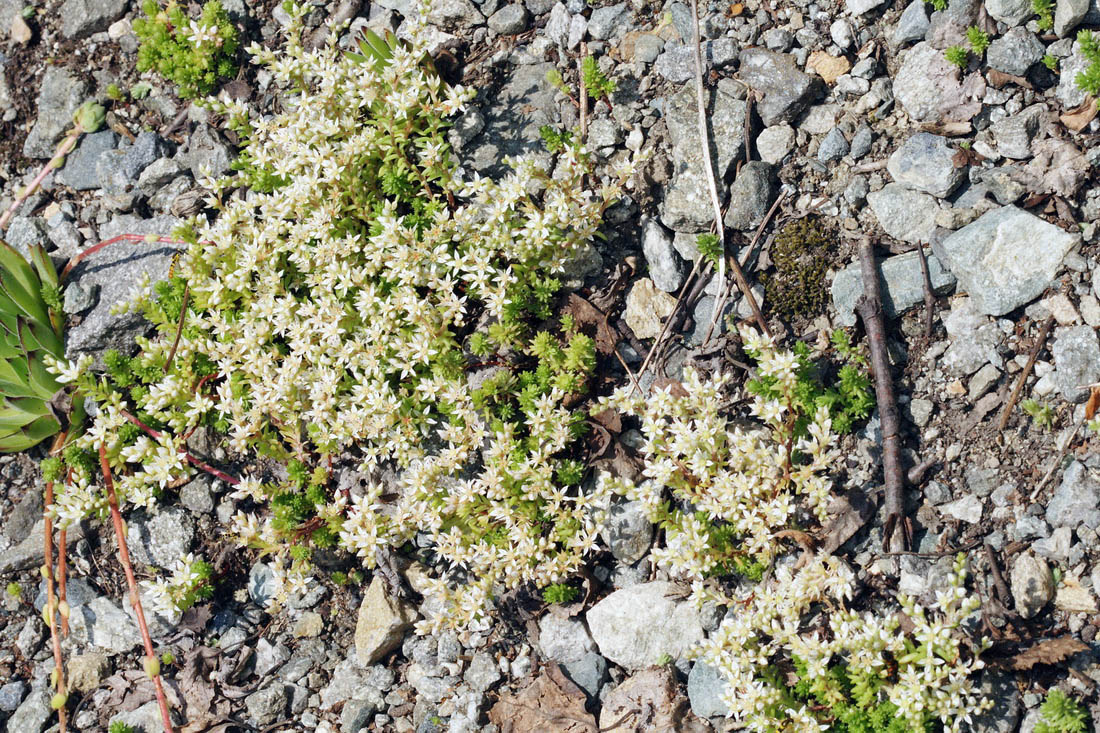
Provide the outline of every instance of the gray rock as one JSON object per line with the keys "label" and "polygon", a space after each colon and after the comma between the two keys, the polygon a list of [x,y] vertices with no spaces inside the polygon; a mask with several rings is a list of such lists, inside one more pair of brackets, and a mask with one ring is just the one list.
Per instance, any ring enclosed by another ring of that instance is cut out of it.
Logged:
{"label": "gray rock", "polygon": [[996,20],[1003,22],[1010,26],[1016,26],[1022,23],[1034,15],[1031,0],[986,0],[985,8],[989,15]]}
{"label": "gray rock", "polygon": [[1065,399],[1070,402],[1083,402],[1089,395],[1089,385],[1100,382],[1100,347],[1095,329],[1087,325],[1056,328],[1052,353],[1055,365],[1054,382]]}
{"label": "gray rock", "polygon": [[923,41],[906,52],[893,81],[893,93],[912,119],[919,122],[941,118],[954,120],[967,118],[980,109],[980,104],[968,114],[961,84],[958,79],[958,69],[946,60],[942,51]]}
{"label": "gray rock", "polygon": [[1090,67],[1090,62],[1083,54],[1080,43],[1075,41],[1072,46],[1072,54],[1068,57],[1061,59],[1059,66],[1059,83],[1056,90],[1056,96],[1063,107],[1068,109],[1076,107],[1084,102],[1087,95],[1076,83],[1077,75],[1086,71]]}
{"label": "gray rock", "polygon": [[411,629],[417,614],[416,610],[400,598],[390,597],[380,576],[376,575],[364,595],[358,614],[355,632],[355,643],[357,658],[362,665],[372,665],[400,645],[407,631]]}
{"label": "gray rock", "polygon": [[[1005,206],[987,213],[933,246],[934,252],[959,281],[960,288],[969,293],[979,312],[994,316],[1003,315],[1039,296],[1049,285],[1061,267],[1063,259],[1079,241],[1079,236],[1068,233],[1030,213],[1012,206]],[[1036,247],[1035,242],[1043,242],[1043,247]]]}
{"label": "gray rock", "polygon": [[689,603],[676,600],[675,584],[658,581],[635,585],[615,591],[591,608],[586,615],[589,628],[601,654],[611,661],[629,670],[635,670],[654,665],[666,654],[674,660],[682,658],[694,643],[702,639],[704,634],[698,614]]}
{"label": "gray rock", "polygon": [[722,699],[729,689],[729,683],[716,669],[702,662],[696,662],[692,667],[688,675],[687,684],[687,690],[692,712],[702,718],[724,717],[729,714],[729,708]]}
{"label": "gray rock", "polygon": [[447,30],[452,31],[483,24],[485,20],[484,15],[468,0],[438,0],[432,3],[428,15],[428,22]]}
{"label": "gray rock", "polygon": [[66,157],[65,165],[57,175],[57,181],[78,191],[90,190],[100,187],[100,182],[96,167],[96,163],[102,154],[115,148],[117,144],[118,135],[109,129],[83,136],[76,150]]}
{"label": "gray rock", "polygon": [[332,672],[331,681],[320,692],[320,710],[327,711],[342,703],[355,699],[374,702],[379,710],[385,708],[382,686],[377,681],[382,678],[376,671],[378,666],[365,669],[356,662],[354,655],[338,663]]}
{"label": "gray rock", "polygon": [[29,257],[30,248],[34,246],[45,246],[48,240],[46,227],[41,218],[30,216],[12,216],[4,240],[26,257]]}
{"label": "gray rock", "polygon": [[185,156],[181,156],[183,164],[190,169],[193,177],[198,180],[208,176],[215,177],[220,176],[229,171],[231,163],[235,156],[230,147],[213,127],[206,125],[200,125],[192,134],[189,140],[189,147]]}
{"label": "gray rock", "polygon": [[589,149],[600,150],[613,147],[621,141],[621,133],[619,125],[612,119],[604,117],[592,120],[589,126],[587,142]]}
{"label": "gray rock", "polygon": [[968,398],[970,402],[975,402],[990,390],[1000,378],[1000,370],[991,364],[986,364],[972,377],[968,385]]}
{"label": "gray rock", "polygon": [[555,99],[556,92],[546,82],[546,73],[554,66],[549,63],[536,63],[516,66],[510,69],[496,98],[497,103],[485,108],[485,126],[470,156],[471,167],[482,174],[497,177],[508,172],[508,168],[502,164],[503,157],[543,153],[538,130],[543,124],[554,124],[559,121],[560,115]]}
{"label": "gray rock", "polygon": [[248,695],[244,701],[249,718],[257,727],[264,727],[282,719],[285,715],[288,703],[288,697],[285,685],[279,682]]}
{"label": "gray rock", "polygon": [[1065,470],[1061,484],[1055,492],[1047,506],[1045,518],[1052,527],[1068,527],[1076,529],[1082,524],[1094,530],[1100,527],[1100,483],[1082,463],[1074,461]]}
{"label": "gray rock", "polygon": [[949,373],[967,376],[975,372],[987,363],[999,359],[996,350],[1001,341],[1002,336],[997,326],[980,312],[970,298],[958,298],[952,305],[952,309],[943,322],[951,341],[942,359],[942,364]]}
{"label": "gray rock", "polygon": [[266,639],[261,638],[257,643],[255,649],[255,674],[260,678],[264,678],[283,664],[290,658],[290,651],[281,643],[273,644]]}
{"label": "gray rock", "polygon": [[65,0],[58,13],[61,23],[62,35],[67,39],[75,39],[84,38],[100,31],[104,31],[124,14],[129,3],[128,0]]}
{"label": "gray rock", "polygon": [[901,184],[893,183],[885,185],[881,190],[869,193],[867,199],[883,230],[896,239],[912,243],[926,243],[930,241],[936,226],[935,220],[938,209],[936,199],[925,193],[912,190]]}
{"label": "gray rock", "polygon": [[858,160],[870,152],[874,138],[874,134],[869,126],[862,124],[855,132],[851,141],[850,154],[853,160]]}
{"label": "gray rock", "polygon": [[1020,694],[1016,684],[1015,676],[987,669],[982,675],[979,691],[983,696],[996,702],[993,707],[979,716],[975,716],[970,728],[971,733],[1014,733],[1020,721]]}
{"label": "gray rock", "polygon": [[1083,21],[1090,9],[1090,0],[1057,0],[1055,8],[1053,30],[1059,38],[1064,38]]}
{"label": "gray rock", "polygon": [[456,150],[461,150],[484,130],[486,122],[484,117],[478,109],[470,109],[455,120],[454,125],[448,133],[449,141]]}
{"label": "gray rock", "polygon": [[376,700],[354,699],[346,702],[341,712],[341,733],[357,733],[368,728],[375,714],[380,709],[376,704]]}
{"label": "gray rock", "polygon": [[851,15],[856,16],[866,13],[882,5],[886,0],[845,0],[846,9]]}
{"label": "gray rock", "polygon": [[993,123],[989,129],[997,145],[997,151],[1006,158],[1019,159],[1026,159],[1032,156],[1031,146],[1032,140],[1040,129],[1040,125],[1048,110],[1044,104],[1039,103],[1029,107],[1019,113]]}
{"label": "gray rock", "polygon": [[776,195],[774,170],[771,164],[761,161],[752,161],[741,167],[730,189],[729,203],[724,219],[725,226],[739,230],[752,230],[757,228],[763,221]]}
{"label": "gray rock", "polygon": [[44,684],[34,686],[26,697],[7,721],[7,730],[11,733],[40,733],[45,730],[52,715],[50,704],[51,694]]}
{"label": "gray rock", "polygon": [[211,479],[206,476],[197,476],[180,489],[180,502],[190,511],[199,515],[213,513],[215,505],[213,494],[211,490]]}
{"label": "gray rock", "polygon": [[983,506],[982,500],[978,497],[971,494],[967,494],[953,501],[944,504],[939,507],[941,513],[952,518],[972,524],[976,524],[981,521]]}
{"label": "gray rock", "polygon": [[[133,710],[115,715],[110,718],[110,724],[122,723],[132,728],[134,733],[161,733],[164,729],[160,710],[157,701],[153,700],[148,702]],[[178,712],[170,708],[170,713],[174,724],[178,724],[180,720]]]}
{"label": "gray rock", "polygon": [[741,51],[739,75],[741,80],[756,91],[764,95],[762,100],[757,103],[756,110],[766,127],[791,120],[798,115],[823,92],[824,86],[820,77],[807,74],[798,68],[792,56],[773,52],[758,48],[751,48]]}
{"label": "gray rock", "polygon": [[487,24],[491,30],[502,35],[514,35],[522,32],[528,28],[529,16],[525,7],[518,3],[511,3],[504,6],[488,18]]}
{"label": "gray rock", "polygon": [[276,590],[274,572],[268,564],[261,562],[257,562],[250,568],[248,587],[249,596],[254,603],[262,608],[266,608],[274,599]]}
{"label": "gray rock", "polygon": [[993,40],[986,52],[986,61],[990,67],[1014,75],[1023,76],[1031,66],[1039,61],[1045,53],[1045,48],[1035,35],[1023,27],[1011,28],[1002,36]]}
{"label": "gray rock", "polygon": [[50,158],[54,154],[56,145],[66,131],[71,127],[73,114],[85,100],[88,90],[87,84],[61,66],[47,66],[37,100],[38,115],[35,124],[24,142],[23,153],[28,158]]}
{"label": "gray rock", "polygon": [[575,619],[565,618],[552,612],[543,616],[539,623],[539,649],[544,658],[562,663],[578,660],[586,654],[597,650],[595,644],[584,623]]}
{"label": "gray rock", "polygon": [[592,698],[596,698],[607,677],[607,662],[605,658],[596,652],[588,652],[576,659],[562,664],[562,668],[566,675]]}
{"label": "gray rock", "polygon": [[930,23],[926,8],[926,3],[921,0],[913,0],[905,9],[899,20],[893,36],[893,42],[897,47],[906,43],[923,40],[929,29]]}
{"label": "gray rock", "polygon": [[[695,77],[694,49],[688,45],[677,43],[670,43],[663,46],[663,50],[655,61],[654,70],[666,80],[676,84],[681,84]],[[736,43],[727,37],[702,43],[702,57],[705,74],[712,68],[728,65],[736,58],[737,50]]]}
{"label": "gray rock", "polygon": [[787,124],[783,124],[767,127],[758,134],[755,143],[758,155],[762,161],[775,165],[779,165],[794,147],[795,139],[794,130]]}
{"label": "gray rock", "polygon": [[[910,308],[923,302],[924,288],[918,252],[912,251],[886,258],[878,262],[884,312],[889,318],[893,318]],[[864,291],[860,264],[854,262],[838,273],[834,279],[831,288],[832,301],[838,313],[838,324],[851,327],[857,320],[853,309]],[[955,279],[934,255],[928,254],[926,258],[930,277],[934,291],[938,294],[945,294],[951,291],[955,284]]]}
{"label": "gray rock", "polygon": [[485,652],[477,652],[473,656],[464,674],[464,681],[473,691],[484,692],[490,689],[502,676],[499,666],[491,655]]}
{"label": "gray rock", "polygon": [[614,557],[624,564],[633,564],[646,555],[652,542],[654,531],[653,525],[646,515],[644,502],[639,501],[631,501],[613,505],[609,513],[608,522],[602,534]]}
{"label": "gray rock", "polygon": [[[672,153],[673,173],[661,211],[661,222],[674,231],[693,232],[704,231],[711,225],[714,215],[703,166],[695,94],[692,87],[686,85],[681,91],[665,99],[666,122],[673,147]],[[711,90],[707,106],[716,176],[720,181],[726,180],[732,169],[733,162],[742,154],[744,142],[744,126],[745,102],[734,98],[720,88]]]}
{"label": "gray rock", "polygon": [[933,195],[939,198],[945,198],[953,192],[963,180],[967,170],[965,166],[957,167],[954,162],[956,151],[945,137],[922,132],[910,136],[888,159],[887,169],[896,182]]}
{"label": "gray rock", "polygon": [[107,655],[99,652],[89,652],[89,653],[74,655],[69,658],[67,665],[67,676],[66,680],[68,689],[84,693],[90,692],[98,687],[110,672],[110,661]]}
{"label": "gray rock", "polygon": [[650,277],[658,288],[667,292],[677,291],[683,283],[685,275],[685,264],[673,247],[671,235],[656,220],[648,220],[643,226],[642,248],[647,262]]}
{"label": "gray rock", "polygon": [[27,684],[21,680],[14,680],[0,686],[0,711],[9,712],[16,710],[26,694],[29,688]]}
{"label": "gray rock", "polygon": [[[114,304],[128,300],[135,294],[137,285],[146,277],[155,282],[166,278],[173,258],[179,250],[175,244],[142,243],[121,243],[104,249],[83,261],[73,269],[68,282],[78,282],[87,287],[98,286],[100,295],[98,302],[79,324],[67,330],[66,356],[70,359],[82,353],[98,354],[113,347],[123,353],[131,353],[136,336],[146,331],[148,324],[140,313],[113,315],[109,311]],[[123,233],[169,235],[180,221],[173,216],[161,216],[145,220],[125,215],[116,217],[100,228],[100,239],[105,240]]]}
{"label": "gray rock", "polygon": [[146,511],[142,510],[133,513],[128,523],[127,540],[131,555],[137,562],[153,565],[166,569],[174,567],[177,561],[190,551],[194,533],[194,522],[190,514],[182,507],[168,506],[160,509],[150,516]]}
{"label": "gray rock", "polygon": [[1013,564],[1010,575],[1011,590],[1016,611],[1025,619],[1032,618],[1053,599],[1054,587],[1052,575],[1046,561],[1029,552],[1018,555]]}
{"label": "gray rock", "polygon": [[142,639],[136,624],[129,615],[105,597],[99,597],[71,611],[70,626],[73,636],[78,640],[114,653],[125,653],[141,643]]}
{"label": "gray rock", "polygon": [[1072,536],[1073,532],[1069,527],[1060,527],[1052,532],[1049,536],[1038,540],[1032,544],[1032,551],[1041,556],[1055,563],[1065,563],[1069,558],[1073,540]]}
{"label": "gray rock", "polygon": [[[26,536],[16,544],[0,552],[0,574],[7,574],[31,568],[42,563],[44,559],[44,520],[38,520]],[[84,535],[83,524],[74,524],[68,528],[68,541],[75,541]]]}
{"label": "gray rock", "polygon": [[645,34],[635,39],[634,52],[634,60],[649,64],[654,63],[662,52],[664,47],[664,40],[655,35],[649,34]]}
{"label": "gray rock", "polygon": [[53,244],[54,250],[51,254],[55,259],[59,258],[67,260],[79,253],[85,238],[72,221],[63,221],[47,230],[48,240]]}
{"label": "gray rock", "polygon": [[825,162],[832,162],[840,159],[847,155],[850,149],[850,145],[839,127],[834,127],[829,131],[821,142],[817,155],[818,160]]}
{"label": "gray rock", "polygon": [[588,34],[591,38],[599,40],[606,40],[619,37],[631,26],[629,6],[624,3],[615,5],[600,7],[593,10],[588,21]]}
{"label": "gray rock", "polygon": [[547,38],[552,42],[559,46],[564,46],[567,40],[571,21],[571,16],[565,5],[558,1],[552,8],[548,19],[543,31]]}

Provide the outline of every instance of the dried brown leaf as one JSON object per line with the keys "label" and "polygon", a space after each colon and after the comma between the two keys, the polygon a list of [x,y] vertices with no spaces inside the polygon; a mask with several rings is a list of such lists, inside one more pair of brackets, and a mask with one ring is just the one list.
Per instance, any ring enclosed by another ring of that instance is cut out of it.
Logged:
{"label": "dried brown leaf", "polygon": [[606,315],[586,300],[575,293],[571,293],[564,308],[564,312],[570,314],[579,326],[595,326],[595,344],[598,352],[608,355],[613,352],[618,341],[618,335],[609,323]]}
{"label": "dried brown leaf", "polygon": [[862,491],[852,490],[845,495],[837,499],[834,505],[836,509],[835,516],[824,529],[825,538],[822,544],[822,550],[828,554],[834,553],[858,532],[874,514],[874,508]]}
{"label": "dried brown leaf", "polygon": [[1079,132],[1083,129],[1097,116],[1098,110],[1098,106],[1096,98],[1089,96],[1082,104],[1072,109],[1065,112],[1059,116],[1060,121],[1069,129],[1075,132]]}
{"label": "dried brown leaf", "polygon": [[921,129],[924,131],[949,137],[960,136],[969,134],[972,130],[972,126],[970,122],[966,121],[938,121],[921,124]]}
{"label": "dried brown leaf", "polygon": [[1026,78],[999,71],[995,69],[990,69],[987,74],[987,79],[989,84],[999,89],[1010,83],[1029,89],[1033,88]]}
{"label": "dried brown leaf", "polygon": [[502,733],[543,733],[547,731],[558,731],[562,733],[594,733],[598,730],[595,718],[585,710],[587,695],[574,683],[566,677],[557,664],[551,663],[544,668],[542,674],[523,690],[518,693],[502,696],[489,712],[489,720],[498,726]]}
{"label": "dried brown leaf", "polygon": [[1032,669],[1036,664],[1054,665],[1059,664],[1075,654],[1088,649],[1087,645],[1072,636],[1065,636],[1043,641],[1016,655],[1009,660],[1009,668],[1016,671],[1024,671]]}
{"label": "dried brown leaf", "polygon": [[1093,386],[1085,408],[1085,420],[1091,420],[1095,415],[1099,407],[1100,409],[1100,387]]}
{"label": "dried brown leaf", "polygon": [[592,419],[608,430],[611,434],[618,434],[622,432],[622,426],[621,417],[618,411],[613,409],[607,409],[592,416]]}

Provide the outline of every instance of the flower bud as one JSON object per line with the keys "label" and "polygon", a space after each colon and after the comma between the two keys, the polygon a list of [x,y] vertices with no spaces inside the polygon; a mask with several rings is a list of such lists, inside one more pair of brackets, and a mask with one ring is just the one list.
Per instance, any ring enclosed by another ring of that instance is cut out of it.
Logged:
{"label": "flower bud", "polygon": [[149,678],[154,678],[160,674],[160,661],[155,657],[146,657],[143,662],[144,670],[146,674]]}
{"label": "flower bud", "polygon": [[65,706],[67,702],[67,695],[63,693],[57,693],[51,698],[50,705],[52,710],[58,710]]}
{"label": "flower bud", "polygon": [[105,121],[105,110],[103,106],[93,101],[87,101],[74,114],[73,120],[75,124],[79,125],[83,132],[88,133],[94,133],[102,127]]}
{"label": "flower bud", "polygon": [[62,618],[67,619],[70,617],[70,613],[71,611],[70,606],[67,601],[61,600],[58,605],[58,610]]}

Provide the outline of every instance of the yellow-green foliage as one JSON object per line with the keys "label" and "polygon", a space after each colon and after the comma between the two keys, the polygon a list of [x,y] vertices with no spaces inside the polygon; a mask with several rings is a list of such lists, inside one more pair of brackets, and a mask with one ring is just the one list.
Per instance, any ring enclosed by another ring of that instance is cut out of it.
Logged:
{"label": "yellow-green foliage", "polygon": [[138,51],[137,68],[141,71],[154,70],[168,80],[178,85],[180,97],[189,98],[209,94],[220,79],[232,76],[237,69],[238,34],[218,0],[208,0],[197,19],[190,19],[176,1],[172,0],[163,9],[156,0],[145,0],[142,7],[146,17],[137,19],[133,23],[134,31],[142,43]]}

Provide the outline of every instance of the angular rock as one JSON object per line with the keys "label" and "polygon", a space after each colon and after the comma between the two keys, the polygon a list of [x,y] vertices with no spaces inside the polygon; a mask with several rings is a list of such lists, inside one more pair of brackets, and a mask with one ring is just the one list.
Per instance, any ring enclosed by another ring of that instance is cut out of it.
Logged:
{"label": "angular rock", "polygon": [[372,665],[400,645],[407,631],[411,629],[416,617],[416,610],[400,599],[389,597],[386,592],[385,585],[380,576],[376,575],[365,593],[358,615],[355,633],[355,644],[357,658],[362,665]]}
{"label": "angular rock", "polygon": [[48,238],[45,224],[40,217],[28,216],[12,216],[4,240],[27,258],[29,256],[30,248],[34,246],[45,246]]}
{"label": "angular rock", "polygon": [[1002,339],[1001,332],[994,323],[980,312],[970,298],[957,298],[952,305],[952,309],[943,321],[951,341],[942,361],[944,367],[950,373],[964,376],[974,373],[987,363],[1000,360],[996,350]]}
{"label": "angular rock", "polygon": [[739,230],[754,230],[762,223],[776,195],[775,177],[772,165],[762,161],[752,161],[741,167],[730,189],[729,203],[723,220],[726,227]]}
{"label": "angular rock", "polygon": [[[385,703],[383,698],[384,690],[380,682],[385,676],[383,672],[385,668],[375,666],[364,670],[352,656],[338,663],[332,672],[331,681],[320,692],[320,710],[327,711],[350,700],[372,701],[378,709],[385,709]],[[389,683],[392,685],[392,675]]]}
{"label": "angular rock", "polygon": [[464,681],[473,691],[484,692],[490,689],[502,676],[500,669],[493,656],[485,652],[477,652],[473,656],[464,674]]}
{"label": "angular rock", "polygon": [[58,13],[61,23],[62,35],[67,39],[75,39],[84,38],[100,31],[104,31],[124,14],[129,3],[128,0],[65,0]]}
{"label": "angular rock", "polygon": [[1015,676],[992,670],[987,668],[982,674],[981,681],[978,691],[982,696],[995,702],[992,708],[975,717],[968,729],[968,733],[1016,733],[1020,716],[1020,695]]}
{"label": "angular rock", "polygon": [[[1063,259],[1079,241],[1079,236],[1068,233],[1030,213],[1012,206],[1005,206],[987,213],[933,246],[934,252],[958,280],[960,289],[967,291],[979,312],[994,316],[1002,315],[1038,297],[1049,285],[1061,267]],[[1036,242],[1043,242],[1043,247],[1037,247]]]}
{"label": "angular rock", "polygon": [[982,500],[976,496],[969,494],[957,499],[939,506],[941,513],[958,520],[972,524],[976,524],[981,521],[983,506]]}
{"label": "angular rock", "polygon": [[486,22],[489,28],[500,35],[514,35],[523,32],[527,28],[529,21],[529,16],[525,7],[517,3],[511,3],[505,5],[499,10],[491,15]]}
{"label": "angular rock", "polygon": [[122,653],[127,652],[142,642],[139,630],[128,614],[105,597],[99,597],[80,607],[72,610],[70,617],[70,626],[72,634],[76,639],[114,653]]}
{"label": "angular rock", "polygon": [[687,679],[687,690],[692,712],[702,718],[724,717],[729,714],[729,708],[722,699],[729,689],[729,683],[716,669],[700,661],[693,664]]}
{"label": "angular rock", "polygon": [[837,127],[833,127],[826,135],[819,147],[817,157],[821,162],[831,162],[839,160],[849,152],[850,146],[842,131]]}
{"label": "angular rock", "polygon": [[230,170],[230,165],[235,156],[231,148],[223,139],[216,129],[208,125],[199,125],[189,139],[187,154],[178,156],[189,169],[196,180],[200,180],[205,177],[215,177],[223,175]]}
{"label": "angular rock", "polygon": [[1081,48],[1080,42],[1074,41],[1071,56],[1062,59],[1059,65],[1059,81],[1056,91],[1056,95],[1063,108],[1070,109],[1078,106],[1085,101],[1087,94],[1077,85],[1076,80],[1077,75],[1087,70],[1090,65]]}
{"label": "angular rock", "polygon": [[37,101],[38,116],[24,143],[23,154],[30,158],[50,158],[54,154],[56,145],[72,124],[72,117],[74,113],[85,100],[88,90],[87,84],[62,67],[50,65],[46,67]]}
{"label": "angular rock", "polygon": [[11,733],[40,733],[45,730],[52,715],[50,704],[51,694],[44,684],[34,686],[26,697],[7,721],[7,730]]}
{"label": "angular rock", "polygon": [[1011,29],[1002,36],[993,40],[986,51],[986,61],[990,67],[1006,73],[1021,76],[1025,75],[1032,65],[1038,62],[1045,53],[1045,48],[1038,38],[1024,27],[1016,27]]}
{"label": "angular rock", "polygon": [[1040,103],[1027,108],[1019,113],[1006,118],[991,125],[989,129],[997,145],[997,151],[1006,158],[1019,159],[1026,159],[1032,156],[1031,146],[1032,140],[1038,132],[1041,124],[1047,113],[1046,105]]}
{"label": "angular rock", "polygon": [[[79,324],[66,331],[66,356],[71,359],[82,353],[100,354],[105,350],[113,348],[125,354],[131,353],[135,337],[145,331],[148,325],[141,313],[113,315],[109,312],[114,304],[129,300],[135,293],[137,285],[147,277],[152,283],[166,278],[173,258],[179,250],[177,245],[141,242],[108,247],[81,262],[70,274],[69,282],[80,282],[83,287],[98,286],[100,295],[98,302]],[[115,218],[100,228],[100,239],[105,240],[123,233],[169,235],[180,221],[173,216],[161,216],[145,220],[126,215]]]}
{"label": "angular rock", "polygon": [[99,652],[89,652],[70,657],[67,664],[67,675],[66,682],[69,689],[84,693],[90,692],[98,687],[110,672],[110,661],[107,655]]}
{"label": "angular rock", "polygon": [[584,624],[576,619],[562,617],[552,612],[543,616],[539,623],[539,648],[544,658],[563,663],[579,660],[588,653],[596,651],[595,643]]}
{"label": "angular rock", "polygon": [[599,654],[595,652],[588,652],[577,659],[561,664],[562,668],[567,677],[587,693],[589,697],[595,699],[607,678],[607,661]]}
{"label": "angular rock", "polygon": [[375,713],[379,710],[375,700],[354,699],[347,702],[341,711],[341,733],[359,733],[367,728],[371,722]]}
{"label": "angular rock", "polygon": [[194,522],[189,512],[179,506],[167,506],[152,514],[140,510],[131,516],[127,529],[127,540],[132,558],[138,562],[157,566],[164,569],[172,569],[177,561],[190,551],[194,533]]}
{"label": "angular rock", "polygon": [[1056,328],[1052,352],[1055,368],[1053,375],[1054,382],[1065,399],[1070,402],[1083,402],[1089,395],[1089,385],[1100,382],[1100,343],[1098,343],[1096,330],[1087,325]]}
{"label": "angular rock", "polygon": [[667,292],[677,291],[683,283],[685,275],[685,263],[673,247],[671,235],[655,220],[648,220],[643,226],[642,248],[648,265],[649,274],[656,287]]}
{"label": "angular rock", "polygon": [[555,99],[556,92],[546,81],[546,74],[554,65],[547,62],[515,66],[509,69],[497,97],[498,103],[486,108],[484,129],[470,144],[470,166],[484,175],[498,177],[508,172],[508,168],[502,164],[503,157],[543,153],[539,129],[542,125],[558,123],[560,116]]}
{"label": "angular rock", "polygon": [[1054,594],[1054,584],[1050,569],[1045,561],[1028,552],[1019,555],[1014,562],[1010,574],[1011,589],[1016,611],[1025,619],[1032,618],[1051,601]]}
{"label": "angular rock", "polygon": [[974,101],[959,81],[958,69],[946,60],[942,51],[934,47],[930,43],[922,41],[906,52],[893,81],[893,93],[912,120],[919,122],[936,120],[949,121],[968,120],[981,109],[981,101]]}
{"label": "angular rock", "polygon": [[1070,576],[1063,579],[1056,591],[1054,601],[1055,607],[1060,610],[1073,613],[1085,613],[1094,614],[1098,610],[1096,600],[1088,590],[1081,585],[1080,581],[1076,578]]}
{"label": "angular rock", "polygon": [[[914,251],[885,258],[878,262],[881,289],[884,311],[889,318],[893,318],[910,308],[923,302],[924,288],[918,253]],[[860,265],[855,261],[835,276],[831,287],[832,301],[838,313],[838,324],[845,326],[855,325],[856,319],[854,307],[864,291]],[[930,252],[927,256],[927,263],[934,292],[942,295],[951,291],[957,281]]]}
{"label": "angular rock", "polygon": [[[110,718],[110,724],[122,723],[128,726],[135,733],[163,733],[164,728],[159,705],[156,700],[152,700],[131,711],[116,714]],[[174,709],[170,708],[170,714],[175,725],[181,723],[179,713]]]}
{"label": "angular rock", "polygon": [[615,558],[625,564],[633,564],[646,555],[652,542],[655,527],[647,517],[644,503],[639,501],[631,501],[613,505],[610,511],[607,524],[602,534]]}
{"label": "angular rock", "polygon": [[247,696],[244,701],[248,716],[255,725],[262,728],[284,718],[288,702],[286,686],[279,681]]}
{"label": "angular rock", "polygon": [[996,20],[1003,22],[1011,27],[1019,25],[1034,15],[1031,0],[986,0],[985,8],[989,15]]}
{"label": "angular rock", "polygon": [[766,127],[794,119],[825,90],[820,78],[805,73],[798,68],[793,56],[773,52],[758,48],[750,48],[741,51],[739,74],[741,80],[756,91],[764,95],[755,108]]}
{"label": "angular rock", "polygon": [[656,338],[660,332],[663,318],[671,314],[676,302],[674,298],[666,292],[659,290],[649,278],[642,278],[633,285],[626,298],[626,306],[623,318],[638,339]]}
{"label": "angular rock", "polygon": [[757,152],[762,161],[776,165],[780,164],[793,148],[795,141],[795,133],[791,126],[786,123],[765,128],[760,132],[755,141]]}
{"label": "angular rock", "polygon": [[891,154],[887,165],[887,169],[896,182],[930,194],[939,198],[945,198],[953,192],[964,179],[967,168],[963,166],[955,166],[954,159],[957,152],[949,143],[946,137],[920,132],[911,136]]}
{"label": "angular rock", "polygon": [[606,40],[621,36],[630,25],[629,5],[623,3],[620,4],[595,8],[589,17],[587,30],[590,37],[599,40]]}
{"label": "angular rock", "polygon": [[29,688],[25,681],[19,680],[14,680],[0,686],[0,711],[7,712],[11,712],[17,709],[24,698]]}
{"label": "angular rock", "polygon": [[921,0],[913,0],[905,9],[899,20],[893,36],[893,42],[897,47],[910,42],[923,40],[929,29],[930,23],[926,8],[926,3]]}
{"label": "angular rock", "polygon": [[694,643],[704,636],[698,613],[689,603],[677,600],[676,586],[668,582],[657,581],[636,585],[613,592],[590,609],[586,617],[591,634],[603,656],[629,670],[639,669],[656,664],[666,654],[674,660],[681,658]]}
{"label": "angular rock", "polygon": [[915,191],[897,183],[889,183],[879,191],[868,193],[867,199],[883,230],[889,235],[899,240],[917,244],[930,242],[936,226],[935,220],[938,207],[935,198],[923,192]]}
{"label": "angular rock", "polygon": [[485,22],[484,15],[468,0],[438,0],[431,4],[428,16],[428,22],[449,31],[480,25]]}
{"label": "angular rock", "polygon": [[99,157],[104,153],[116,147],[118,138],[117,134],[109,129],[83,136],[76,150],[66,157],[64,167],[57,174],[57,181],[78,191],[94,189],[100,187],[100,181],[96,168]]}
{"label": "angular rock", "polygon": [[1053,29],[1058,38],[1064,38],[1083,21],[1090,9],[1090,0],[1057,0],[1055,7]]}
{"label": "angular rock", "polygon": [[886,0],[846,0],[845,3],[847,11],[854,16],[862,15],[882,5]]}

